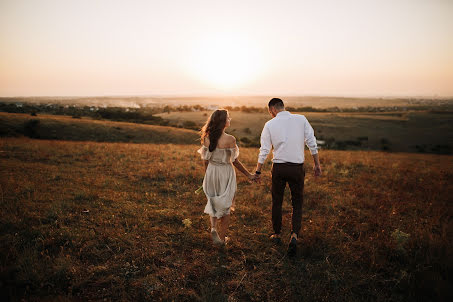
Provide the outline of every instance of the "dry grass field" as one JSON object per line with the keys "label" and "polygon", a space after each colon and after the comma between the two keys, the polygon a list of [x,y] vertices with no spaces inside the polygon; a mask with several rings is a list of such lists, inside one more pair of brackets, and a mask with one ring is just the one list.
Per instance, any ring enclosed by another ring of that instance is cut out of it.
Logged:
{"label": "dry grass field", "polygon": [[[196,152],[198,145],[121,143],[2,138],[0,142],[0,230],[1,289],[2,301],[96,300],[113,301],[409,301],[419,300],[451,301],[453,276],[452,237],[453,156],[442,155],[373,152],[369,151],[321,151],[320,156],[324,172],[323,177],[315,179],[310,172],[313,168],[307,151],[306,178],[302,234],[296,259],[285,257],[286,245],[274,246],[268,239],[271,229],[270,164],[265,165],[262,185],[250,184],[238,172],[238,191],[230,228],[231,244],[224,248],[214,248],[210,243],[207,216],[202,214],[206,200],[203,194],[194,194],[203,179],[203,166]],[[241,148],[240,158],[250,170],[254,167],[258,152],[257,148]],[[288,194],[284,203],[284,236],[289,236],[290,204]]]}

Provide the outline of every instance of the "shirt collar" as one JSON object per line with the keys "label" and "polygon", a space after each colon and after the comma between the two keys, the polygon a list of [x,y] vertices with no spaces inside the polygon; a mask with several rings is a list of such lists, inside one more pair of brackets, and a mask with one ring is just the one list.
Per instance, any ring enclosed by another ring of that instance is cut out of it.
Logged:
{"label": "shirt collar", "polygon": [[278,112],[276,116],[276,117],[288,115],[290,114],[288,111],[284,110],[285,111]]}

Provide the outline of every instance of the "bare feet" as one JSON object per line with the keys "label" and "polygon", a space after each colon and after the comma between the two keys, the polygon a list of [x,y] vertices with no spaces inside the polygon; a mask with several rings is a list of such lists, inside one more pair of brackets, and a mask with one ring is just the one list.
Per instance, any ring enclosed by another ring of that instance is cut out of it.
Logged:
{"label": "bare feet", "polygon": [[220,238],[216,230],[217,229],[212,228],[211,231],[211,235],[213,242],[213,244],[219,245],[223,244],[223,242]]}

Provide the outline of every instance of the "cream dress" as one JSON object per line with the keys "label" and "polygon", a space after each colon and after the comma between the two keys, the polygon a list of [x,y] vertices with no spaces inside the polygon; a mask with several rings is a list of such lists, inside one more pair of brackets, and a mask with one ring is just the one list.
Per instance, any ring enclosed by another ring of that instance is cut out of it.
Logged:
{"label": "cream dress", "polygon": [[213,217],[220,218],[229,214],[237,187],[235,170],[232,164],[239,155],[239,149],[237,145],[233,148],[217,148],[212,152],[209,151],[208,147],[203,146],[197,151],[200,153],[203,160],[208,160],[209,164],[207,168],[203,182],[203,189],[207,198],[207,203],[203,212]]}

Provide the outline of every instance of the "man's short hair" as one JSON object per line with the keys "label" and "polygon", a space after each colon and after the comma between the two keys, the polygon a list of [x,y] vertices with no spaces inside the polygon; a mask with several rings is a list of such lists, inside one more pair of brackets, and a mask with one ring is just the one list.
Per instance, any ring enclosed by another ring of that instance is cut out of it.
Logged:
{"label": "man's short hair", "polygon": [[284,104],[282,100],[279,98],[273,98],[269,101],[268,106],[268,107],[272,107],[282,109],[280,108],[284,108]]}

